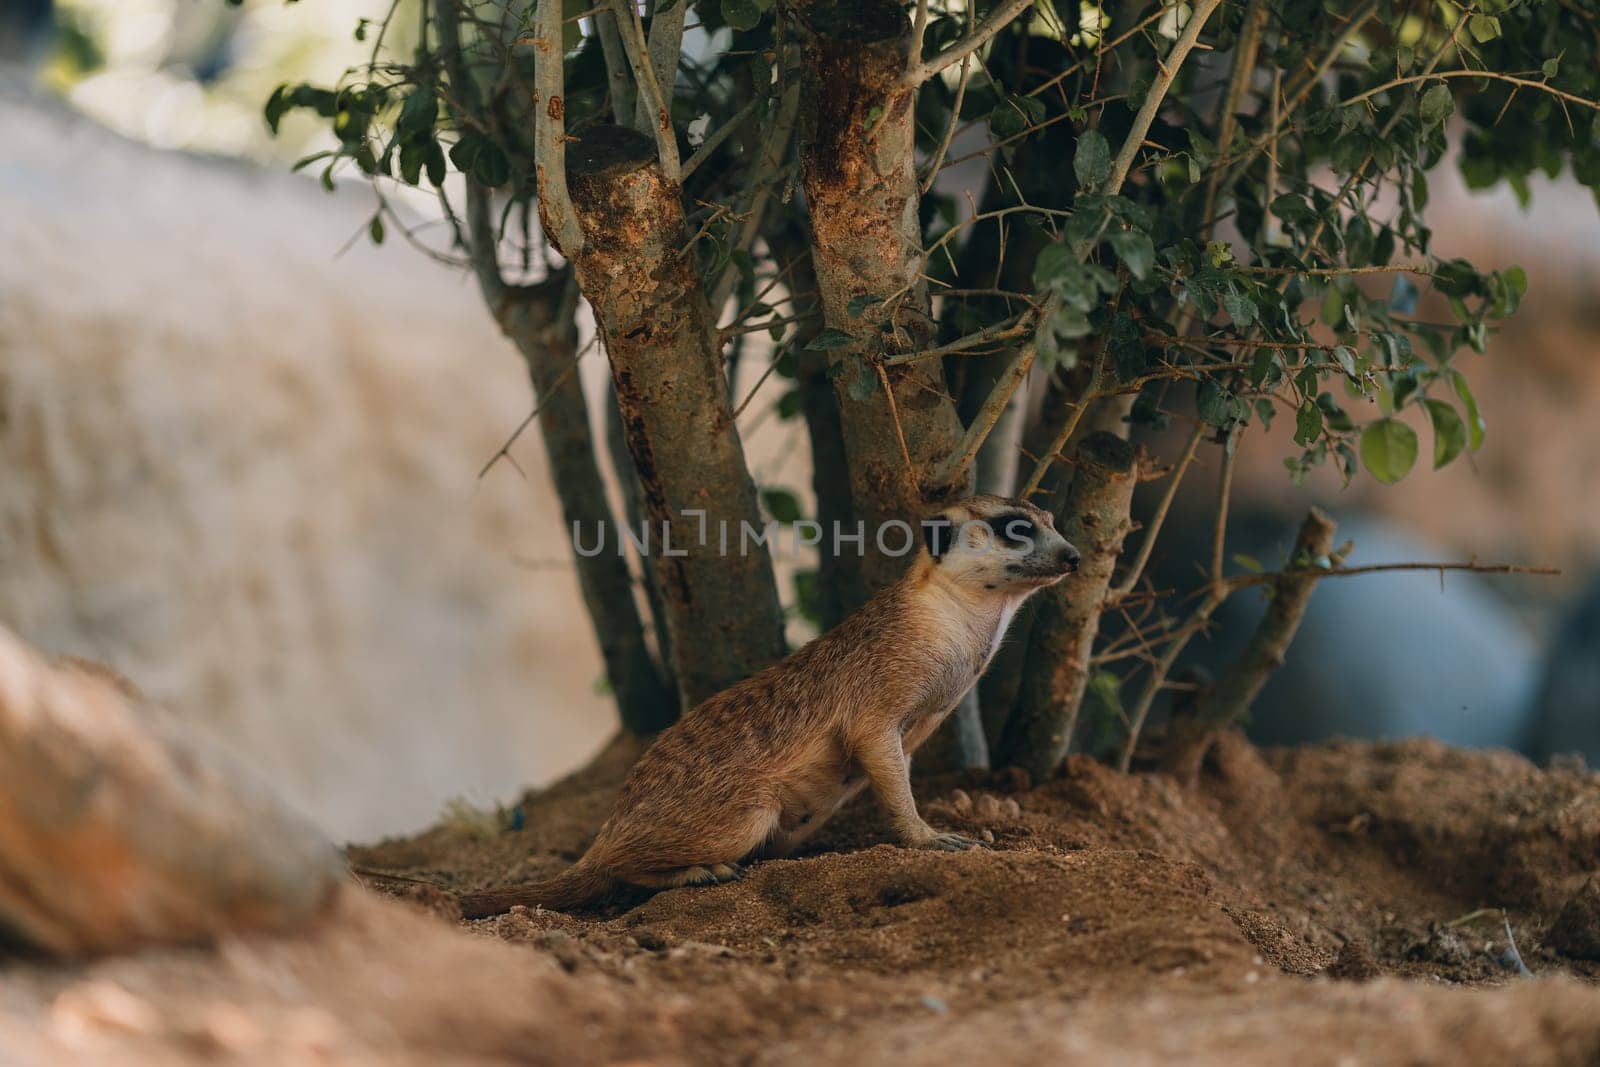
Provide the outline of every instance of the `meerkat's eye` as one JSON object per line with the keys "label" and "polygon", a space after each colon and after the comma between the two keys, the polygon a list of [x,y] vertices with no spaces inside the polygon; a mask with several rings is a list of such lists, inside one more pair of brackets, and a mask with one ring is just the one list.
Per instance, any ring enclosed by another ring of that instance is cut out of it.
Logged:
{"label": "meerkat's eye", "polygon": [[1032,518],[1019,512],[998,518],[990,523],[1001,542],[1009,547],[1030,548],[1038,537],[1038,526]]}

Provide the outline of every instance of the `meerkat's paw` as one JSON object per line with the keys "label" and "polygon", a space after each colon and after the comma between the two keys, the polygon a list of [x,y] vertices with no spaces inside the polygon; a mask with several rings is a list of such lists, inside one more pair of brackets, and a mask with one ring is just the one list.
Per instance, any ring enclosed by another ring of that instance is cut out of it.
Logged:
{"label": "meerkat's paw", "polygon": [[980,842],[956,833],[940,832],[924,840],[917,842],[913,847],[932,850],[955,851],[963,851],[975,848],[982,847]]}
{"label": "meerkat's paw", "polygon": [[743,878],[746,869],[739,863],[720,863],[711,865],[709,869],[714,881],[719,883],[736,881]]}

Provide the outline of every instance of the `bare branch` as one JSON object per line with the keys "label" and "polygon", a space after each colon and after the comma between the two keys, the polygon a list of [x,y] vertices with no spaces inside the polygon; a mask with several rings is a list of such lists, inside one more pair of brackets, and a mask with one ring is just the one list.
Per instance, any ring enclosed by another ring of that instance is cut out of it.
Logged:
{"label": "bare branch", "polygon": [[684,180],[719,148],[764,101],[765,97],[759,96],[741,108],[719,128],[707,137],[698,149],[683,163],[680,173],[680,180]]}
{"label": "bare branch", "polygon": [[945,461],[935,479],[936,484],[954,484],[962,479],[990,434],[1005,412],[1017,390],[1026,378],[1035,361],[1036,344],[1031,340],[1018,347],[1011,361],[994,384],[980,409],[966,430],[960,448]]}
{"label": "bare branch", "polygon": [[949,120],[943,137],[926,170],[921,192],[926,195],[935,183],[942,164],[958,127],[962,105],[971,75],[971,55],[962,58],[960,74]]}
{"label": "bare branch", "polygon": [[600,8],[594,14],[595,25],[606,67],[613,121],[618,125],[631,125],[635,111],[636,92],[631,76],[626,50],[622,40],[615,11],[610,8]]}
{"label": "bare branch", "polygon": [[639,115],[645,114],[649,126],[634,126],[641,132],[649,132],[656,141],[659,165],[666,180],[675,183],[680,180],[680,165],[676,137],[669,111],[654,71],[649,46],[646,42],[637,10],[625,0],[612,0],[611,7],[616,14],[623,43],[640,95],[634,122],[639,123]]}
{"label": "bare branch", "polygon": [[1102,192],[1107,196],[1118,194],[1132,168],[1133,163],[1166,96],[1183,63],[1194,47],[1207,21],[1220,5],[1221,0],[1199,0],[1182,32],[1163,61],[1158,64],[1157,74],[1113,164],[1112,171]]}
{"label": "bare branch", "polygon": [[535,169],[541,220],[548,238],[569,261],[575,258],[583,251],[584,240],[567,185],[564,110],[564,69],[562,9],[558,3],[540,4],[535,13],[534,32],[536,95],[544,113],[535,122]]}
{"label": "bare branch", "polygon": [[[650,70],[657,80],[654,98],[658,108],[664,100],[669,115],[681,52],[685,18],[688,0],[681,0],[663,12],[660,2],[655,5],[650,28],[647,48]],[[633,127],[643,132],[660,119],[655,110],[646,110],[650,97],[641,92],[637,99]]]}
{"label": "bare branch", "polygon": [[[1172,723],[1162,761],[1162,770],[1186,782],[1193,782],[1212,737],[1235,721],[1253,702],[1274,670],[1284,662],[1286,651],[1297,632],[1321,572],[1314,570],[1307,574],[1292,576],[1292,571],[1275,576],[1272,600],[1244,651],[1212,689],[1201,698],[1192,716]],[[1325,513],[1313,506],[1308,513],[1295,542],[1292,560],[1313,560],[1326,557],[1332,548],[1336,525]]]}
{"label": "bare branch", "polygon": [[1123,599],[1136,587],[1151,556],[1158,537],[1185,474],[1207,429],[1206,423],[1197,423],[1186,444],[1183,454],[1169,476],[1170,480],[1163,496],[1144,531],[1139,548],[1122,581],[1113,588],[1110,597],[1113,601]]}

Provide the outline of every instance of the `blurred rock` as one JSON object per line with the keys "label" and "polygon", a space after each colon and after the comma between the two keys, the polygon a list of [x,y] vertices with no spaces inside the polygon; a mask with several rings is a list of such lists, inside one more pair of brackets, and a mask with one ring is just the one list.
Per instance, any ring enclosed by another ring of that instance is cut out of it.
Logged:
{"label": "blurred rock", "polygon": [[1566,956],[1600,961],[1600,879],[1590,878],[1573,895],[1563,908],[1547,935],[1546,939],[1551,946]]}
{"label": "blurred rock", "polygon": [[[341,855],[323,835],[288,810],[248,771],[191,737],[129,684],[97,667],[50,663],[0,628],[0,926],[11,940],[54,956],[77,957],[125,951],[150,945],[199,943],[239,930],[287,931],[308,922],[326,909],[345,873]],[[127,1022],[126,993],[92,1016]]]}
{"label": "blurred rock", "polygon": [[57,106],[0,92],[0,411],[0,620],[40,647],[114,664],[194,728],[209,731],[335,837],[369,837],[427,824],[452,794],[483,803],[547,779],[590,753],[615,723],[571,568],[567,539],[532,432],[513,451],[525,477],[503,462],[480,481],[477,473],[531,407],[523,364],[495,328],[470,280],[406,247],[371,248],[361,234],[373,208],[369,189],[343,187],[332,197],[304,177],[135,145]]}

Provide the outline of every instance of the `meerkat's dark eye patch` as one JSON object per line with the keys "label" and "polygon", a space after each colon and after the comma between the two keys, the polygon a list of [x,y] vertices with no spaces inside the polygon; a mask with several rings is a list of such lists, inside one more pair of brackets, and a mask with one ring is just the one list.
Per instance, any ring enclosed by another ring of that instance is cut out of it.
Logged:
{"label": "meerkat's dark eye patch", "polygon": [[949,551],[956,533],[956,528],[950,520],[941,515],[922,521],[921,528],[925,545],[929,553],[937,563]]}
{"label": "meerkat's dark eye patch", "polygon": [[1037,541],[1039,534],[1038,525],[1032,517],[1024,513],[1016,512],[999,516],[989,521],[989,525],[995,532],[1000,542],[1009,547],[1029,548]]}

